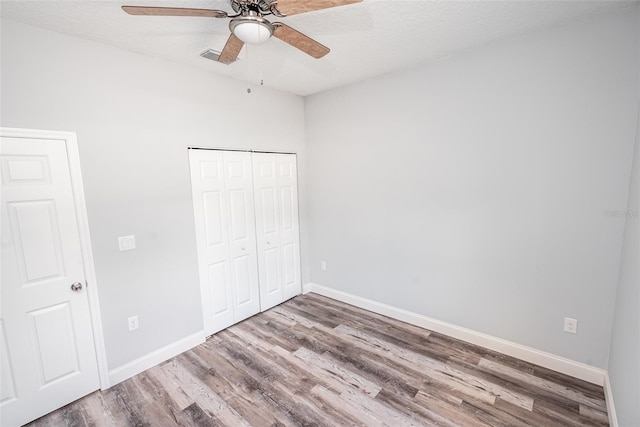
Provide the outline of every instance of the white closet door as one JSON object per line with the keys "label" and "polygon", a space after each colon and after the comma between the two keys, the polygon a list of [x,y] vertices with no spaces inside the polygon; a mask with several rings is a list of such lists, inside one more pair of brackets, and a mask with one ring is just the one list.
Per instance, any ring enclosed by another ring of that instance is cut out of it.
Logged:
{"label": "white closet door", "polygon": [[295,155],[254,153],[253,158],[257,245],[258,249],[258,266],[260,281],[261,311],[266,310],[292,297],[301,293],[299,250],[299,235],[296,161]]}
{"label": "white closet door", "polygon": [[212,334],[258,312],[260,308],[258,279],[256,267],[255,235],[250,153],[207,150],[190,150],[191,177],[194,207],[205,332]]}

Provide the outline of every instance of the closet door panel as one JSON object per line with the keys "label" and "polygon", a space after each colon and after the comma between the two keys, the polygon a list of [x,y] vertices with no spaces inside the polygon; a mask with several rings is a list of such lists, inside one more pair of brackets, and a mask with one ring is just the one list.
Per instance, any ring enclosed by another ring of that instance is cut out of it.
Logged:
{"label": "closet door panel", "polygon": [[261,284],[264,286],[267,298],[279,301],[281,297],[279,274],[279,264],[278,262],[279,256],[277,248],[272,248],[264,251],[264,274],[261,275]]}
{"label": "closet door panel", "polygon": [[[230,321],[233,321],[232,301],[228,277],[228,265],[226,261],[222,261],[208,266],[208,282],[210,311],[214,317],[220,317],[229,314],[227,322],[221,324],[225,324]],[[218,284],[220,283],[226,284],[223,286],[213,286],[210,284]]]}
{"label": "closet door panel", "polygon": [[231,241],[240,241],[249,238],[250,233],[249,233],[247,221],[247,190],[233,190],[229,192],[230,204],[230,217],[231,221],[230,228],[231,235],[230,236]]}
{"label": "closet door panel", "polygon": [[254,171],[254,187],[256,214],[256,227],[258,254],[258,267],[260,283],[261,312],[282,302],[283,298],[281,278],[280,234],[279,219],[279,201],[277,183],[277,166],[274,154],[254,153],[252,158]]}
{"label": "closet door panel", "polygon": [[260,278],[261,310],[263,311],[301,293],[299,258],[297,192],[297,176],[295,155],[254,153],[253,157],[254,171],[254,186],[256,198],[256,223],[258,250],[258,261]]}
{"label": "closet door panel", "polygon": [[277,183],[279,191],[280,213],[280,228],[282,268],[282,283],[283,301],[291,298],[301,293],[301,285],[299,235],[297,176],[296,159],[295,155],[277,154],[276,158],[277,168]]}
{"label": "closet door panel", "polygon": [[283,284],[284,288],[295,286],[296,282],[298,278],[296,274],[296,254],[295,256],[296,248],[294,244],[288,244],[283,246]]}
{"label": "closet door panel", "polygon": [[[227,233],[225,227],[226,218],[224,206],[226,205],[226,196],[223,191],[207,191],[202,193],[203,203],[205,235],[206,236],[205,249],[208,272],[206,286],[210,308],[206,311],[215,318],[214,323],[221,325],[226,325],[233,320],[232,295],[231,291],[232,283],[230,279],[229,266],[227,259],[228,246],[227,241]],[[213,181],[210,185],[214,185]]]}
{"label": "closet door panel", "polygon": [[250,153],[207,150],[190,150],[190,157],[196,229],[205,330],[206,334],[212,334],[250,316],[259,312],[260,307],[255,234],[255,226],[252,170]]}
{"label": "closet door panel", "polygon": [[191,175],[199,266],[199,273],[201,286],[203,314],[206,332],[211,333],[225,328],[234,323],[233,300],[233,285],[229,263],[228,224],[227,211],[228,199],[224,183],[224,166],[222,152],[206,152],[199,150],[190,150],[190,157]]}
{"label": "closet door panel", "polygon": [[202,193],[202,198],[205,222],[204,223],[205,228],[206,244],[208,248],[215,248],[216,246],[224,244],[224,219],[223,215],[225,202],[224,200],[225,196],[222,191],[207,191]]}
{"label": "closet door panel", "polygon": [[277,203],[277,197],[275,188],[260,188],[261,204],[261,214],[259,218],[262,223],[262,235],[265,237],[274,237],[278,235],[277,220],[277,213],[276,209]]}
{"label": "closet door panel", "polygon": [[234,264],[234,278],[236,283],[237,307],[243,307],[247,305],[251,305],[256,299],[252,291],[252,281],[250,276],[251,264],[248,256],[238,256],[233,260]]}
{"label": "closet door panel", "polygon": [[229,199],[229,247],[234,295],[234,321],[238,322],[250,316],[259,312],[260,308],[256,245],[254,224],[255,220],[252,189],[253,185],[251,162],[251,154],[244,152],[224,152],[224,158],[226,181],[226,187]]}
{"label": "closet door panel", "polygon": [[294,214],[296,213],[297,209],[293,206],[295,198],[294,193],[294,188],[289,185],[280,188],[280,205],[281,216],[282,232],[290,232],[295,229]]}

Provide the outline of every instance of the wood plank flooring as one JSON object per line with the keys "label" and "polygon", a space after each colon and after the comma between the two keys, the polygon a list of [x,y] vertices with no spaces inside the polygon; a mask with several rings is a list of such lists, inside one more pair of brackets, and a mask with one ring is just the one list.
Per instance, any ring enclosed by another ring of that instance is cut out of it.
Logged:
{"label": "wood plank flooring", "polygon": [[313,294],[298,297],[212,336],[203,344],[105,391],[92,394],[33,422],[33,426],[393,426],[608,426],[604,393],[601,387],[476,346]]}

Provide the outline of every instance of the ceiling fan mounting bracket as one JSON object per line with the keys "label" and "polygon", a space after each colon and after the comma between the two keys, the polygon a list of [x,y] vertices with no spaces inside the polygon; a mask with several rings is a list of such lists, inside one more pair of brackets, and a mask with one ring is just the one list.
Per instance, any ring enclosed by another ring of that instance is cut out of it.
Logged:
{"label": "ceiling fan mounting bracket", "polygon": [[279,2],[276,0],[231,0],[231,7],[238,15],[235,16],[245,16],[252,12],[259,16],[272,15],[279,17],[285,17],[286,15],[280,12],[277,6]]}
{"label": "ceiling fan mounting bracket", "polygon": [[278,1],[276,0],[272,0],[270,4],[270,10],[272,14],[278,17],[286,17],[287,15],[279,11],[278,6]]}

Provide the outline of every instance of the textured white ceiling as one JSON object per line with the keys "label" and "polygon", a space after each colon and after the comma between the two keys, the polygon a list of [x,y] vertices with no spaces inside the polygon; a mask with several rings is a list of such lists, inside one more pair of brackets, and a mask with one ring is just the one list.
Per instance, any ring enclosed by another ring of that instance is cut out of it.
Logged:
{"label": "textured white ceiling", "polygon": [[149,0],[13,1],[1,0],[0,15],[4,18],[107,44],[131,51],[193,66],[217,74],[240,80],[256,82],[263,80],[266,86],[301,95],[307,95],[378,75],[502,38],[516,35],[535,29],[629,7],[638,2],[621,0],[597,1],[523,1],[481,1],[365,0],[360,3],[278,19],[331,48],[331,52],[322,59],[314,59],[274,38],[259,46],[249,46],[241,52],[239,61],[226,65],[202,58],[199,53],[208,48],[221,50],[229,34],[228,19],[185,17],[129,16],[119,8],[123,5],[209,8],[233,12],[227,0]]}

